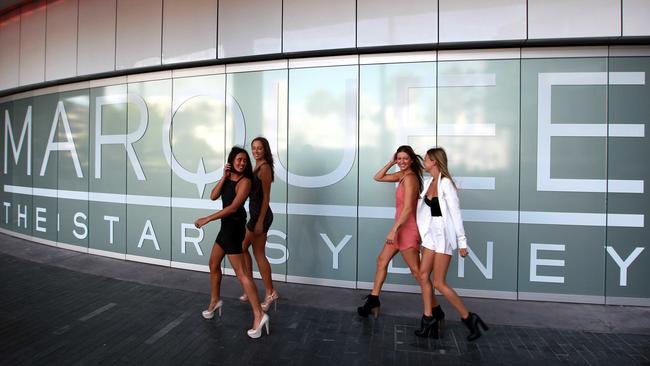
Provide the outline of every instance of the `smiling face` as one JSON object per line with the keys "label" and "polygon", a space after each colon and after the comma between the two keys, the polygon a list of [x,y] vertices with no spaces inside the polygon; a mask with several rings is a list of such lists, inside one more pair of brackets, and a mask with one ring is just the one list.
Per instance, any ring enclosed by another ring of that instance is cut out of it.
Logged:
{"label": "smiling face", "polygon": [[253,158],[256,160],[259,160],[264,158],[265,151],[264,150],[264,146],[261,141],[257,140],[254,140],[251,145]]}
{"label": "smiling face", "polygon": [[242,153],[237,154],[234,159],[232,165],[233,170],[237,173],[239,174],[243,174],[247,164],[248,164],[248,160],[246,154],[242,152]]}
{"label": "smiling face", "polygon": [[405,170],[409,169],[413,161],[410,157],[406,152],[398,152],[396,156],[396,162],[400,170]]}

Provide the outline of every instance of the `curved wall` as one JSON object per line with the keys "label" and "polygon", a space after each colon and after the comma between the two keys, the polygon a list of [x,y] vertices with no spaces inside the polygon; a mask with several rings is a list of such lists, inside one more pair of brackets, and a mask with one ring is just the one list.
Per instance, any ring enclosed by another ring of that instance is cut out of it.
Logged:
{"label": "curved wall", "polygon": [[[622,46],[650,40],[650,5],[642,0],[497,0],[479,3],[467,0],[413,0],[396,2],[388,0],[197,0],[189,3],[181,0],[36,0],[0,16],[0,141],[3,159],[0,230],[35,241],[99,255],[203,271],[219,223],[197,231],[191,222],[220,205],[204,199],[218,177],[229,146],[248,143],[259,134],[269,137],[276,153],[277,179],[272,192],[272,208],[277,215],[266,248],[277,280],[359,288],[371,287],[376,257],[393,214],[393,186],[375,183],[371,178],[399,144],[410,143],[420,152],[437,143],[449,150],[452,170],[462,186],[461,201],[472,253],[468,259],[454,259],[448,280],[468,296],[641,305],[650,305],[650,289],[643,281],[650,274],[645,219],[650,204],[644,186],[650,172],[641,157],[647,156],[649,46]],[[387,290],[419,291],[399,257],[391,264]],[[532,48],[588,43],[604,46]],[[512,48],[474,50],[484,46]]]}
{"label": "curved wall", "polygon": [[[650,117],[648,76],[650,72],[650,53],[647,47],[604,47],[443,51],[358,55],[233,64],[131,75],[35,90],[0,99],[3,157],[0,226],[5,233],[82,252],[187,269],[205,270],[219,222],[197,231],[191,223],[220,205],[207,199],[231,144],[246,145],[257,135],[268,136],[275,154],[277,172],[270,202],[276,217],[266,247],[276,280],[356,288],[371,288],[376,258],[393,217],[394,185],[373,182],[372,177],[399,144],[410,143],[422,154],[428,146],[443,145],[449,152],[451,169],[461,185],[461,203],[472,254],[466,259],[454,257],[448,279],[465,296],[640,305],[650,306],[650,289],[644,281],[650,274],[645,217],[650,207],[646,186],[650,171],[644,158],[650,151],[646,130]],[[398,256],[391,264],[386,290],[420,291]]]}

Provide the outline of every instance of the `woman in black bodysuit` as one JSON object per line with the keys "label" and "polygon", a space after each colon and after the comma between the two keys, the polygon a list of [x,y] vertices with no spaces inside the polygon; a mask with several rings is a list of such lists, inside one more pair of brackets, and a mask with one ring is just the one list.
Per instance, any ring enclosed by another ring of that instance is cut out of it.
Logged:
{"label": "woman in black bodysuit", "polygon": [[220,297],[220,286],[222,275],[221,268],[221,262],[226,255],[249,299],[254,316],[253,327],[247,331],[249,337],[254,338],[260,337],[264,326],[269,334],[269,316],[262,311],[257,294],[257,289],[251,277],[244,269],[244,263],[242,257],[242,243],[245,234],[246,212],[243,205],[250,191],[251,182],[253,175],[248,154],[243,148],[233,147],[230,152],[224,170],[223,176],[211,192],[210,199],[215,200],[221,196],[223,204],[223,209],[205,217],[200,218],[195,221],[195,227],[200,228],[212,221],[221,219],[221,228],[212,249],[209,263],[211,282],[211,300],[209,306],[202,314],[204,318],[211,319],[217,310],[221,316],[222,301]]}
{"label": "woman in black bodysuit", "polygon": [[[249,197],[249,205],[250,219],[246,226],[246,235],[242,245],[243,247],[245,269],[248,275],[252,277],[252,261],[248,248],[252,243],[254,255],[265,287],[265,297],[261,305],[263,310],[267,311],[271,304],[276,303],[279,297],[273,286],[271,268],[265,253],[267,234],[273,220],[273,213],[270,207],[270,197],[271,185],[274,179],[274,163],[268,140],[263,137],[257,137],[251,141],[252,154],[255,160],[255,169],[253,173],[252,185]],[[239,298],[243,303],[249,300],[245,293]]]}

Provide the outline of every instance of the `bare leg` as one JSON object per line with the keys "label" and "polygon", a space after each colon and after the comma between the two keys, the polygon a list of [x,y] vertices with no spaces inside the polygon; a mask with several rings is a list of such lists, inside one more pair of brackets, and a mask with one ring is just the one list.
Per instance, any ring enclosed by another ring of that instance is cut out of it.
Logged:
{"label": "bare leg", "polygon": [[219,245],[215,243],[212,248],[209,263],[210,272],[211,292],[211,298],[210,303],[208,309],[213,309],[214,307],[220,299],[220,286],[222,277],[221,264],[225,254],[223,250]]}
{"label": "bare leg", "polygon": [[468,311],[461,299],[453,289],[446,284],[446,276],[452,256],[440,253],[435,253],[433,273],[434,271],[434,280],[433,285],[449,302],[458,312],[464,320],[469,315]]}
{"label": "bare leg", "polygon": [[[418,282],[420,284],[422,295],[424,309],[423,310],[423,314],[427,316],[431,316],[432,314],[433,301],[432,290],[430,286],[430,282],[421,278],[420,273],[420,260],[418,250],[414,248],[410,248],[401,251],[402,256],[409,267],[413,276]],[[429,284],[429,287],[426,285]]]}
{"label": "bare leg", "polygon": [[251,329],[256,329],[260,322],[264,313],[260,304],[255,283],[249,275],[244,271],[242,255],[240,254],[233,254],[228,256],[229,261],[235,272],[237,277],[243,288],[245,293],[248,297],[254,316],[254,321]]}
{"label": "bare leg", "polygon": [[253,252],[264,284],[265,290],[265,297],[269,296],[273,293],[274,289],[272,279],[271,267],[269,262],[265,254],[265,248],[267,237],[267,233],[256,235],[253,234],[252,246],[253,244]]}
{"label": "bare leg", "polygon": [[[421,285],[424,307],[424,315],[431,316],[431,312],[432,308],[438,306],[437,300],[433,291],[433,286],[430,277],[433,269],[434,257],[435,252],[426,248],[422,247],[422,254],[419,273],[419,281]],[[427,303],[427,297],[430,299]]]}
{"label": "bare leg", "polygon": [[385,244],[377,259],[377,267],[371,295],[379,296],[382,287],[387,275],[387,271],[388,265],[391,259],[398,253],[398,249],[393,246]]}
{"label": "bare leg", "polygon": [[246,228],[246,232],[244,240],[242,244],[243,252],[243,261],[244,269],[248,275],[252,278],[252,259],[248,249],[253,241],[254,234]]}

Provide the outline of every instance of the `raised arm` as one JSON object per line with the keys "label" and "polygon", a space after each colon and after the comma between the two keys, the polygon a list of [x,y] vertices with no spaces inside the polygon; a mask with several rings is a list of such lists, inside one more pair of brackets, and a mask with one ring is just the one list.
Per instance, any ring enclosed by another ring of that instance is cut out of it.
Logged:
{"label": "raised arm", "polygon": [[395,173],[389,174],[387,172],[392,166],[396,164],[396,160],[392,159],[373,176],[374,180],[381,182],[398,182],[401,178],[403,176],[403,172],[400,171]]}
{"label": "raised arm", "polygon": [[242,178],[236,188],[236,196],[231,204],[223,208],[223,209],[205,217],[200,218],[195,221],[195,227],[200,228],[208,223],[222,218],[230,215],[237,211],[237,209],[243,205],[247,198],[250,191],[251,183],[250,179],[246,178]]}
{"label": "raised arm", "polygon": [[216,200],[220,197],[224,182],[230,177],[230,164],[226,163],[224,166],[223,176],[222,177],[213,188],[210,195],[210,199],[214,201],[215,200]]}
{"label": "raised arm", "polygon": [[254,231],[257,235],[263,232],[263,224],[269,207],[270,201],[270,197],[272,180],[272,176],[271,169],[268,165],[269,164],[265,164],[260,167],[259,172],[259,177],[262,184],[263,196],[262,204],[260,210],[259,216],[255,226]]}

